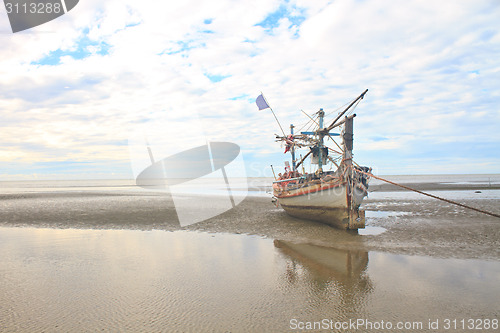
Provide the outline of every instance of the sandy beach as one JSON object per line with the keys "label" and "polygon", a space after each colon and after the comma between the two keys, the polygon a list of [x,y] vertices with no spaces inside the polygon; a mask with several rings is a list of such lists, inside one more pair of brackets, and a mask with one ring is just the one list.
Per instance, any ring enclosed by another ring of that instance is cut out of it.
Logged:
{"label": "sandy beach", "polygon": [[[388,184],[370,186],[370,193],[361,207],[366,211],[367,236],[335,229],[320,223],[303,220],[288,216],[283,210],[271,203],[271,195],[249,196],[235,208],[203,222],[184,227],[179,225],[173,201],[168,194],[136,191],[124,193],[100,191],[6,194],[0,195],[0,226],[15,226],[59,228],[99,229],[164,230],[168,231],[183,230],[254,235],[270,238],[344,248],[385,251],[395,253],[424,255],[446,258],[500,259],[500,219],[400,189]],[[473,184],[407,183],[410,187],[435,194],[474,207],[499,214],[498,185]]]}
{"label": "sandy beach", "polygon": [[[167,194],[129,188],[125,189],[93,188],[5,191],[0,196],[0,251],[3,255],[0,271],[0,331],[17,332],[118,331],[241,332],[282,332],[299,330],[349,332],[381,332],[403,325],[399,331],[426,331],[449,332],[451,320],[470,320],[492,332],[499,318],[498,304],[500,269],[500,219],[408,192],[398,191],[375,184],[363,205],[366,212],[366,228],[357,232],[338,230],[324,224],[293,218],[272,203],[270,194],[250,195],[235,208],[205,221],[184,227],[180,226],[172,198]],[[489,184],[441,184],[416,182],[412,187],[498,214],[500,189]],[[454,331],[467,331],[466,326],[460,327]]]}

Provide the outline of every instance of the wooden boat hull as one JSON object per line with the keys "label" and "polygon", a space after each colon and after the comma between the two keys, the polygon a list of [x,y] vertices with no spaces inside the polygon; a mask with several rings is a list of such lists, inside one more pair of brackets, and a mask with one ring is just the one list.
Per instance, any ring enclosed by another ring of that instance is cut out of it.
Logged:
{"label": "wooden boat hull", "polygon": [[366,193],[366,189],[361,186],[354,186],[353,209],[349,209],[350,197],[349,199],[346,183],[334,184],[325,183],[286,191],[279,193],[275,190],[275,195],[278,199],[281,206],[289,215],[300,218],[318,221],[328,224],[341,229],[356,229],[365,227],[364,211],[360,211],[359,207]]}

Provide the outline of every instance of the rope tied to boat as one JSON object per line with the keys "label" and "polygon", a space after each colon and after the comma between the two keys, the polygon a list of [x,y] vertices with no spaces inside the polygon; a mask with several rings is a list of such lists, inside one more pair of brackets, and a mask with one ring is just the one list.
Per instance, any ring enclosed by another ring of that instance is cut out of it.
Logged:
{"label": "rope tied to boat", "polygon": [[465,208],[469,209],[488,215],[495,217],[500,218],[500,215],[473,207],[460,203],[444,198],[431,194],[414,189],[404,185],[399,184],[383,178],[376,176],[371,173],[362,171],[363,170],[356,170],[368,176],[388,183],[411,191],[443,201],[452,204]]}

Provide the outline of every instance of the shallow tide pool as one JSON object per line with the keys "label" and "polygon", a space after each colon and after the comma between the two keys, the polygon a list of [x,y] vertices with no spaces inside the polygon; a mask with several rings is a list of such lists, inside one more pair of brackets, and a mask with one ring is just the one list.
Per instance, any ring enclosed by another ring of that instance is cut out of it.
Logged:
{"label": "shallow tide pool", "polygon": [[[365,319],[365,324],[383,321],[395,325],[399,322],[421,323],[424,327],[437,320],[442,328],[446,319],[479,318],[483,320],[499,318],[500,263],[495,261],[445,259],[340,249],[296,243],[244,235],[220,234],[186,231],[81,230],[71,229],[12,228],[0,228],[0,251],[2,255],[0,268],[0,331],[18,332],[111,330],[116,331],[288,331],[312,323],[332,324]],[[357,327],[356,331],[367,331],[371,327]]]}

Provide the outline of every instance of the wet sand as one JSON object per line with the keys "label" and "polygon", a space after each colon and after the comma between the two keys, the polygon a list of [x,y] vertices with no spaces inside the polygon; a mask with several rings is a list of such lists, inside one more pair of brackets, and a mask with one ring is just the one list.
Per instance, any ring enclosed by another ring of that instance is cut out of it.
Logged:
{"label": "wet sand", "polygon": [[[222,233],[257,235],[269,238],[348,249],[376,250],[394,253],[424,255],[443,258],[480,259],[500,259],[500,219],[413,193],[399,195],[384,185],[371,186],[370,194],[361,207],[366,210],[367,236],[339,230],[323,224],[291,217],[271,203],[270,195],[266,197],[249,196],[235,208],[203,222],[184,227],[180,227],[173,202],[168,194],[137,191],[127,192],[110,192],[96,191],[8,194],[0,195],[0,226],[48,227],[53,228],[157,230],[189,230]],[[409,186],[453,199],[464,204],[496,213],[500,213],[497,190],[487,185],[470,184],[466,185],[417,183]],[[385,232],[369,235],[378,230]],[[452,198],[458,194],[458,199]],[[434,191],[438,189],[447,191]]]}
{"label": "wet sand", "polygon": [[[361,320],[377,325],[381,323],[420,325],[392,331],[467,331],[446,328],[446,320],[478,319],[483,325],[499,319],[498,305],[500,269],[500,219],[416,195],[375,186],[363,205],[367,216],[367,228],[356,233],[338,230],[324,224],[292,218],[271,202],[271,197],[249,196],[235,208],[203,222],[184,227],[180,226],[171,197],[167,194],[132,190],[50,191],[0,194],[0,251],[3,257],[0,268],[0,331],[22,332],[117,331],[246,332],[274,332],[297,331],[301,324],[325,323],[343,325]],[[479,208],[498,213],[500,192],[484,184],[460,189],[419,183],[412,186]],[[322,326],[324,331],[353,332],[374,332],[389,331],[361,325],[346,329]],[[437,329],[431,329],[431,323],[438,323]]]}

